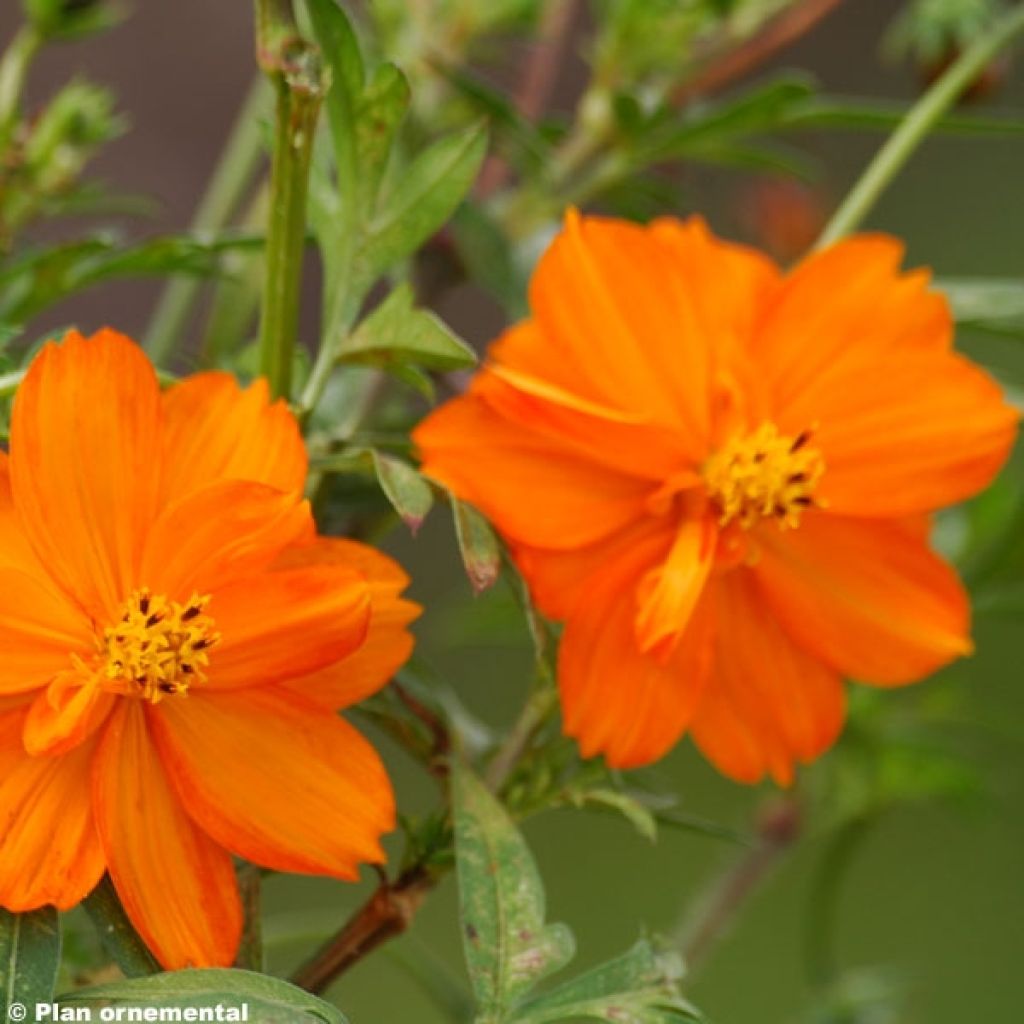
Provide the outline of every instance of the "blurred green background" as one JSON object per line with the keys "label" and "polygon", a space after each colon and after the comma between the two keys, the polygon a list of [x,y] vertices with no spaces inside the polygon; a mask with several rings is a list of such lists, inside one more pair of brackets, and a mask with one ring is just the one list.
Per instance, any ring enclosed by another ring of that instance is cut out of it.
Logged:
{"label": "blurred green background", "polygon": [[[875,824],[859,844],[841,892],[836,953],[849,971],[885,969],[884,979],[906,988],[903,1022],[943,1024],[1020,1020],[1020,965],[1024,944],[1024,702],[1021,618],[1005,614],[980,614],[976,626],[977,655],[917,690],[889,693],[893,706],[926,704],[948,719],[951,740],[985,780],[984,795],[956,804],[925,804],[894,810]],[[250,12],[245,2],[142,3],[116,33],[49,53],[32,87],[42,92],[78,69],[116,89],[133,130],[102,155],[95,170],[122,190],[155,194],[162,204],[144,231],[184,227],[252,74]],[[617,817],[558,811],[525,826],[547,884],[551,919],[569,922],[579,939],[579,967],[619,952],[644,932],[671,933],[704,883],[741,851],[726,841],[664,828],[653,846]],[[940,275],[1024,275],[1024,140],[1017,138],[930,141],[877,207],[869,224],[907,238],[910,263],[932,265]],[[437,508],[414,541],[397,529],[385,542],[414,577],[413,595],[428,608],[418,627],[422,655],[483,720],[496,726],[510,720],[525,694],[530,662],[526,633],[503,586],[477,599],[461,573],[448,516]],[[689,995],[719,1024],[770,1024],[808,1020],[807,914],[824,844],[811,834],[778,869],[688,988]],[[464,985],[453,885],[449,879],[428,901],[409,934],[360,965],[330,992],[355,1024],[442,1024],[446,1019],[427,991],[443,977]],[[850,1],[772,64],[806,70],[833,92],[910,99],[919,87],[912,69],[885,64],[878,56],[880,37],[897,4]],[[275,877],[266,884],[266,929],[272,970],[286,972],[371,891],[320,880]],[[722,781],[685,744],[652,771],[662,787],[679,792],[684,810],[746,830],[763,794]],[[40,329],[74,322],[89,330],[106,322],[139,334],[148,319],[157,285],[105,287],[77,298],[40,323]],[[720,233],[742,237],[750,227],[739,214],[750,178],[706,169],[686,175],[683,211],[700,209]],[[822,195],[836,200],[879,144],[874,135],[833,135],[804,139],[820,166]],[[446,299],[442,312],[465,337],[483,346],[502,322],[492,303],[467,288]],[[432,786],[388,739],[377,736],[392,765],[402,806],[409,812],[432,806]],[[1024,358],[1016,341],[977,337],[963,343],[1013,380],[1024,380]],[[1022,113],[1024,75],[1017,75],[989,103]],[[578,86],[579,58],[574,55],[564,67],[555,102],[568,106]],[[17,16],[10,1],[0,7],[0,41],[9,37]],[[412,963],[427,964],[432,982],[416,977]]]}

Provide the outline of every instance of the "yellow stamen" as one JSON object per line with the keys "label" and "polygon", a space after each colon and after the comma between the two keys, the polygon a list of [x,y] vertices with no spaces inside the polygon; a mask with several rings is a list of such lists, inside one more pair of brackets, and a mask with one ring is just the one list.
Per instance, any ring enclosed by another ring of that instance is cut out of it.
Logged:
{"label": "yellow stamen", "polygon": [[814,491],[825,469],[824,459],[820,451],[808,445],[812,433],[806,430],[795,437],[782,436],[773,423],[765,422],[749,435],[732,439],[706,461],[702,472],[708,494],[718,513],[720,526],[736,521],[746,530],[763,518],[775,518],[783,529],[799,526],[801,513],[810,506],[821,504],[814,497]]}
{"label": "yellow stamen", "polygon": [[210,597],[195,594],[183,604],[142,589],[134,593],[125,605],[121,621],[105,629],[101,643],[101,657],[105,662],[99,672],[107,690],[157,703],[167,695],[186,695],[192,682],[205,680],[204,670],[209,664],[209,650],[220,640],[212,618],[203,613]]}

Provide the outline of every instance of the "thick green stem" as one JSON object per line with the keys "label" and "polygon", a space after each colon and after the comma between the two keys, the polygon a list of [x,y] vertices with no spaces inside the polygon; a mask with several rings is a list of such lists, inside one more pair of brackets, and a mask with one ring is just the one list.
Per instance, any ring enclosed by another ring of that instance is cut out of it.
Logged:
{"label": "thick green stem", "polygon": [[317,120],[324,91],[322,69],[318,49],[297,35],[289,4],[280,0],[257,0],[258,52],[260,63],[275,89],[277,98],[263,300],[259,344],[261,373],[267,378],[273,395],[289,397],[298,323],[300,290],[306,231],[306,201],[310,164]]}
{"label": "thick green stem", "polygon": [[250,863],[243,863],[238,866],[237,873],[244,914],[244,926],[235,965],[244,969],[259,972],[264,971],[264,951],[262,935],[262,869]]}
{"label": "thick green stem", "polygon": [[[261,115],[268,105],[267,84],[258,78],[246,96],[206,192],[193,218],[190,229],[194,233],[216,232],[226,227],[251,187],[260,162],[262,146]],[[183,332],[191,309],[204,284],[200,279],[177,278],[165,288],[146,334],[146,346],[153,360],[158,363],[166,361]]]}
{"label": "thick green stem", "polygon": [[846,236],[858,227],[885,189],[899,172],[935,123],[956,101],[970,84],[1014,37],[1024,30],[1024,5],[1018,5],[997,21],[993,28],[969,46],[911,109],[895,132],[888,139],[829,222],[818,241],[818,247],[824,247]]}
{"label": "thick green stem", "polygon": [[99,934],[104,947],[127,977],[137,977],[159,972],[161,967],[135,931],[126,914],[109,877],[105,875],[96,888],[85,900],[83,905],[89,917]]}

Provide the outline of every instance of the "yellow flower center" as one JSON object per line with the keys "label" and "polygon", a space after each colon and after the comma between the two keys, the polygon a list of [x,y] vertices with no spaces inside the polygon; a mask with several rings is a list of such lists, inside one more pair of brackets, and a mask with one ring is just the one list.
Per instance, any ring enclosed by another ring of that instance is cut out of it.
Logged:
{"label": "yellow flower center", "polygon": [[808,507],[820,503],[815,500],[814,491],[825,469],[825,462],[819,450],[808,445],[812,432],[804,431],[795,437],[781,435],[774,423],[766,422],[748,435],[731,439],[703,465],[702,472],[708,494],[719,515],[719,523],[722,527],[734,521],[747,530],[763,518],[775,518],[785,529],[798,526],[802,512]]}
{"label": "yellow flower center", "polygon": [[209,650],[220,640],[212,618],[203,613],[210,597],[194,594],[185,605],[144,589],[135,592],[126,603],[120,622],[105,629],[101,643],[101,658],[106,660],[100,671],[105,689],[157,703],[168,695],[186,695],[192,682],[205,680],[204,670],[209,664]]}

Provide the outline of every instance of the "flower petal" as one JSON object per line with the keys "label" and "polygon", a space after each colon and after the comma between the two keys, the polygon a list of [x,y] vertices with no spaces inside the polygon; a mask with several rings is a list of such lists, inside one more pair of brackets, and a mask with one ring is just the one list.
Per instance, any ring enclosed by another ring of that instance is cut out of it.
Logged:
{"label": "flower petal", "polygon": [[722,773],[743,782],[756,782],[769,772],[780,785],[792,782],[794,762],[809,762],[833,744],[841,729],[845,711],[845,694],[837,673],[799,647],[766,609],[752,574],[742,568],[720,575],[713,584],[716,628],[711,678],[703,692],[692,726],[694,742]]}
{"label": "flower petal", "polygon": [[105,870],[104,855],[94,823],[89,784],[89,768],[96,743],[83,743],[67,755],[56,757],[29,757],[21,745],[24,711],[5,714],[0,723],[0,905],[13,912],[23,912],[51,904],[63,910],[75,906],[95,887]]}
{"label": "flower petal", "polygon": [[134,585],[146,533],[156,514],[160,473],[160,416],[159,393],[154,370],[139,347],[127,338],[106,329],[87,339],[71,331],[61,344],[47,344],[33,362],[16,395],[11,426],[11,475],[14,499],[23,527],[41,561],[60,584],[98,619],[112,619]]}
{"label": "flower petal", "polygon": [[10,477],[10,458],[5,452],[0,451],[0,567],[16,568],[42,579],[48,579],[48,575],[39,561],[23,528],[14,503]]}
{"label": "flower petal", "polygon": [[571,548],[591,543],[643,515],[644,502],[653,489],[650,481],[612,471],[578,455],[568,445],[526,430],[501,416],[476,395],[467,395],[447,403],[419,425],[413,436],[423,456],[423,472],[477,507],[503,532],[518,542],[547,548]]}
{"label": "flower petal", "polygon": [[954,572],[928,548],[927,528],[915,523],[849,519],[820,513],[807,515],[798,529],[784,533],[768,530],[761,533],[761,556],[755,570],[762,590],[786,628],[801,644],[843,674],[864,682],[887,685],[911,682],[927,675],[954,658],[970,652],[968,599]]}
{"label": "flower petal", "polygon": [[357,878],[359,864],[383,862],[380,836],[394,827],[394,798],[384,767],[371,745],[346,721],[293,695],[261,689],[240,694],[197,694],[185,700],[163,702],[153,720],[160,753],[184,804],[201,827],[223,845],[252,862],[283,871],[328,875],[348,879]]}
{"label": "flower petal", "polygon": [[185,600],[193,592],[206,593],[266,568],[287,545],[312,537],[315,530],[307,501],[298,501],[294,492],[281,491],[262,483],[234,480],[215,483],[191,493],[164,509],[147,538],[139,579],[154,592],[165,594],[176,600]]}
{"label": "flower petal", "polygon": [[95,649],[95,635],[86,616],[49,582],[17,569],[0,568],[0,671],[0,694],[22,693],[46,685],[56,674],[72,667],[71,654],[76,653],[83,657],[91,657]]}
{"label": "flower petal", "polygon": [[584,758],[603,753],[611,766],[618,768],[636,767],[657,760],[675,744],[690,722],[708,675],[712,624],[704,602],[698,602],[687,623],[679,623],[679,638],[668,653],[641,653],[637,636],[638,589],[641,578],[665,556],[664,542],[660,539],[639,546],[589,579],[586,600],[580,601],[568,619],[560,644],[558,673],[566,734],[577,739]]}
{"label": "flower petal", "polygon": [[357,650],[366,637],[371,611],[370,590],[363,575],[350,567],[320,564],[304,568],[268,572],[235,583],[215,591],[207,609],[223,639],[210,651],[209,679],[202,687],[219,689],[245,687],[281,681],[318,671]]}
{"label": "flower petal", "polygon": [[820,422],[814,441],[824,455],[826,466],[818,494],[829,510],[842,514],[876,517],[904,516],[931,511],[973,495],[989,483],[1007,459],[1016,436],[1018,413],[1005,402],[1000,387],[989,375],[958,355],[944,353],[936,355],[922,354],[860,364],[841,375],[836,374],[803,400],[803,412],[796,408],[788,413],[806,424]]}
{"label": "flower petal", "polygon": [[179,500],[191,492],[224,479],[257,481],[285,492],[301,493],[307,472],[307,454],[295,418],[283,400],[270,402],[266,381],[260,378],[243,390],[232,375],[218,370],[196,374],[168,389],[163,397],[165,466],[163,498],[167,503]]}
{"label": "flower petal", "polygon": [[227,967],[233,963],[241,937],[242,913],[232,859],[227,852],[203,833],[190,819],[169,784],[147,728],[146,713],[138,701],[125,700],[110,721],[97,752],[93,778],[93,794],[97,823],[109,864],[110,876],[131,922],[162,965],[169,970],[191,967]]}
{"label": "flower petal", "polygon": [[351,540],[321,537],[313,544],[292,548],[282,553],[276,564],[279,570],[320,564],[354,568],[365,576],[369,585],[371,609],[369,627],[362,645],[338,662],[314,673],[290,680],[282,686],[326,707],[341,709],[357,703],[384,686],[407,660],[413,650],[414,640],[407,627],[420,613],[420,606],[399,596],[411,581],[394,560],[372,548]]}
{"label": "flower petal", "polygon": [[34,756],[44,755],[53,756],[69,751],[88,737],[101,726],[114,706],[117,698],[101,689],[97,678],[72,669],[58,674],[46,689],[37,696],[30,707],[24,728],[23,741],[27,753]]}
{"label": "flower petal", "polygon": [[761,365],[764,385],[774,394],[775,407],[785,411],[828,378],[843,372],[847,363],[869,356],[878,369],[878,360],[925,352],[936,354],[948,351],[952,343],[952,319],[945,297],[929,290],[930,274],[922,270],[901,274],[899,269],[905,248],[896,238],[871,233],[842,241],[808,257],[787,276],[773,305],[767,309],[757,332],[753,353]]}

